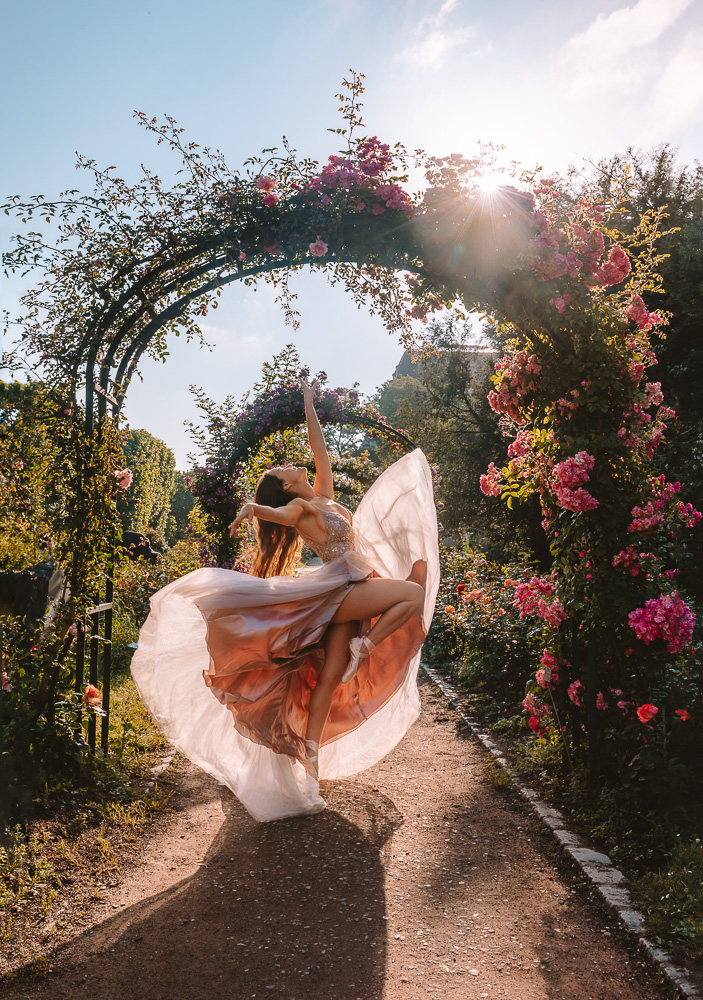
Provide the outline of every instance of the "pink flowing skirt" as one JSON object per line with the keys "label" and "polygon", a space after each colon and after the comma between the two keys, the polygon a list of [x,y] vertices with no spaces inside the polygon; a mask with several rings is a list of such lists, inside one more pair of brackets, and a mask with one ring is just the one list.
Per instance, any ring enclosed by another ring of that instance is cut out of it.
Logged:
{"label": "pink flowing skirt", "polygon": [[300,765],[310,695],[324,662],[323,637],[332,617],[354,584],[375,575],[385,578],[421,580],[426,573],[426,599],[422,623],[415,618],[378,645],[352,682],[337,689],[320,749],[320,778],[337,778],[357,773],[378,761],[399,741],[420,712],[416,680],[421,646],[434,608],[439,579],[436,517],[429,466],[419,449],[399,460],[382,474],[367,493],[353,517],[358,548],[318,568],[305,570],[299,576],[262,579],[219,568],[201,568],[168,585],[151,598],[151,612],[141,631],[131,669],[141,695],[159,727],[176,748],[233,790],[256,820],[265,821],[317,811],[325,807],[317,786]]}

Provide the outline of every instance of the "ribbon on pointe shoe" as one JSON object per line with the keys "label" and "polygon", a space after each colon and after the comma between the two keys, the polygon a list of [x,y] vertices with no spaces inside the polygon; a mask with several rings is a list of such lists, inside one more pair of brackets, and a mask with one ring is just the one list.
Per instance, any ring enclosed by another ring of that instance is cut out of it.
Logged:
{"label": "ribbon on pointe shoe", "polygon": [[317,781],[318,779],[318,760],[319,742],[313,740],[305,739],[304,742],[306,754],[305,759],[301,761],[304,768],[309,775]]}
{"label": "ribbon on pointe shoe", "polygon": [[349,644],[350,660],[348,665],[342,677],[342,683],[348,683],[355,677],[362,660],[368,657],[375,647],[375,645],[366,634],[365,636],[352,638]]}

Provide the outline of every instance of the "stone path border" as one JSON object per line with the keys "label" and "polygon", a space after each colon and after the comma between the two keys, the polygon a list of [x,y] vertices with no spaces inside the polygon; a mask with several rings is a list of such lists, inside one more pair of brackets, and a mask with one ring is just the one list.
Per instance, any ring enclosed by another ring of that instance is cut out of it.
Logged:
{"label": "stone path border", "polygon": [[423,662],[422,669],[453,706],[474,736],[510,776],[521,796],[551,830],[562,847],[593,885],[624,926],[635,938],[649,958],[678,990],[681,997],[687,1000],[703,1000],[699,992],[689,983],[685,972],[675,966],[669,954],[644,937],[645,917],[632,903],[623,873],[614,866],[610,857],[592,849],[584,839],[568,829],[563,815],[560,811],[544,802],[539,796],[520,782],[500,749],[472,717],[460,706],[457,695],[449,683]]}

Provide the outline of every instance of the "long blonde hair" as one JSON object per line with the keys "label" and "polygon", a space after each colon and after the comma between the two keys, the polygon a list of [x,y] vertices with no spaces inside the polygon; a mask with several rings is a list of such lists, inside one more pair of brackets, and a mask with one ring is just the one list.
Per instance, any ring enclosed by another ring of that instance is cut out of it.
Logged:
{"label": "long blonde hair", "polygon": [[[299,559],[302,543],[297,528],[255,518],[257,546],[251,570],[252,575],[264,578],[275,576],[289,575]],[[264,473],[256,485],[254,503],[274,507],[286,506],[294,497],[284,490],[282,480],[270,473]]]}

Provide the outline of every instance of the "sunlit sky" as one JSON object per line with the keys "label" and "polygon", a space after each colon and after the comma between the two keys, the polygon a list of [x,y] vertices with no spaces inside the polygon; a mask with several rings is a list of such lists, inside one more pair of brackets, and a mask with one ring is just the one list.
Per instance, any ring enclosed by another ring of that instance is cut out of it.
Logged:
{"label": "sunlit sky", "polygon": [[[636,146],[648,147],[667,140],[679,148],[682,163],[703,154],[703,0],[580,0],[574,3],[540,0],[308,0],[243,3],[238,0],[123,0],[119,3],[27,0],[3,9],[0,194],[52,194],[88,183],[88,176],[74,171],[77,150],[135,180],[142,162],[169,179],[180,164],[134,123],[133,109],[174,116],[195,142],[221,149],[231,166],[287,136],[300,153],[323,159],[337,146],[327,129],[339,125],[335,94],[350,66],[366,75],[364,111],[368,134],[440,155],[475,152],[476,141],[504,143],[508,157],[552,171]],[[125,413],[132,427],[145,427],[172,447],[182,469],[190,447],[182,423],[195,412],[188,384],[200,385],[214,398],[243,393],[258,376],[261,363],[292,339],[306,364],[326,371],[334,385],[357,383],[370,393],[391,374],[403,351],[378,320],[358,310],[341,289],[331,289],[319,273],[294,280],[303,325],[295,334],[287,326],[269,288],[227,290],[213,324],[203,323],[213,352],[174,340],[167,364],[144,362],[144,383],[132,383]],[[2,285],[2,307],[15,310],[22,284],[14,279]],[[1,235],[5,247],[10,229],[3,219]]]}

